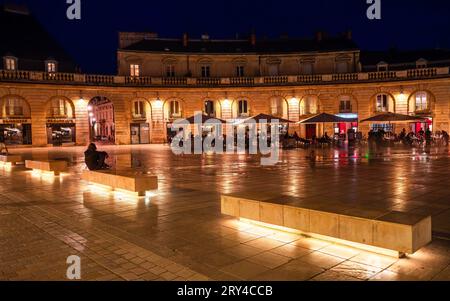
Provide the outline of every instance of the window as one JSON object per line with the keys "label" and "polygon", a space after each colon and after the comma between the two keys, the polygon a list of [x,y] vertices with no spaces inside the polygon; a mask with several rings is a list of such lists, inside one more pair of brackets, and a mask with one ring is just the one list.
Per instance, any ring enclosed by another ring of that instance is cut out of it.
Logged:
{"label": "window", "polygon": [[206,101],[205,104],[205,114],[210,117],[214,117],[215,113],[214,106],[214,102],[212,101]]}
{"label": "window", "polygon": [[272,115],[279,117],[282,117],[283,115],[283,101],[285,100],[281,99],[277,98],[278,99],[272,99],[271,102],[271,109]]}
{"label": "window", "polygon": [[244,116],[248,116],[248,102],[245,100],[240,100],[238,103],[238,111],[239,117]]}
{"label": "window", "polygon": [[377,71],[379,72],[383,72],[388,71],[388,64],[385,62],[381,62],[377,64]]}
{"label": "window", "polygon": [[5,69],[9,71],[13,71],[17,70],[17,59],[13,57],[7,57],[4,59],[5,63]]}
{"label": "window", "polygon": [[6,115],[9,116],[23,116],[24,114],[24,110],[23,105],[24,105],[22,100],[17,98],[11,98],[6,100]]}
{"label": "window", "polygon": [[279,65],[277,64],[271,64],[268,66],[269,76],[278,76],[279,74]]}
{"label": "window", "polygon": [[427,60],[423,59],[418,59],[420,60],[416,61],[416,68],[420,69],[427,68]]}
{"label": "window", "polygon": [[418,111],[423,111],[428,109],[428,103],[427,98],[428,100],[427,93],[425,92],[417,92],[415,96],[415,110]]}
{"label": "window", "polygon": [[175,66],[173,65],[166,65],[166,77],[175,77]]}
{"label": "window", "polygon": [[313,74],[313,64],[311,63],[302,63],[302,73],[306,75],[310,75]]}
{"label": "window", "polygon": [[201,69],[201,77],[206,78],[207,78],[211,76],[210,70],[210,66],[202,66]]}
{"label": "window", "polygon": [[131,64],[130,67],[130,75],[133,77],[139,77],[140,75],[140,65],[136,64]]}
{"label": "window", "polygon": [[51,103],[51,113],[53,117],[58,117],[67,116],[67,112],[66,101],[63,99],[53,99]]}
{"label": "window", "polygon": [[347,62],[337,62],[336,69],[337,73],[347,73],[348,71],[348,66]]}
{"label": "window", "polygon": [[379,112],[388,112],[389,110],[389,99],[388,95],[384,94],[381,94],[376,97],[376,111]]}
{"label": "window", "polygon": [[46,64],[46,72],[49,73],[56,73],[57,71],[57,63],[53,61],[48,61]]}
{"label": "window", "polygon": [[346,96],[345,96],[341,98],[339,108],[340,113],[348,113],[352,112],[352,107],[350,97]]}
{"label": "window", "polygon": [[178,101],[171,101],[170,103],[169,112],[170,118],[176,117],[180,117],[181,116],[180,109],[180,105]]}
{"label": "window", "polygon": [[145,109],[145,103],[142,101],[135,101],[134,104],[134,117],[144,117],[146,116]]}
{"label": "window", "polygon": [[316,114],[318,110],[317,103],[317,98],[315,97],[306,97],[303,101],[301,105],[300,110],[301,115],[307,115]]}
{"label": "window", "polygon": [[237,66],[236,69],[236,76],[239,77],[244,77],[244,66]]}
{"label": "window", "polygon": [[351,107],[351,101],[349,100],[341,100],[340,103],[340,112],[342,113],[346,113],[351,112],[352,108]]}

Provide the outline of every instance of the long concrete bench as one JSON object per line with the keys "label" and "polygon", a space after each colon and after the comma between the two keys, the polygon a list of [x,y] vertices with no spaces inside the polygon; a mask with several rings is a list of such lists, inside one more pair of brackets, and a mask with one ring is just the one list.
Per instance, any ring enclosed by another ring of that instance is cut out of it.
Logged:
{"label": "long concrete bench", "polygon": [[157,176],[140,172],[129,170],[118,170],[94,171],[84,170],[82,174],[82,179],[86,181],[108,187],[119,191],[123,191],[138,196],[145,196],[147,191],[156,190],[158,187],[158,180]]}
{"label": "long concrete bench", "polygon": [[9,154],[10,155],[0,155],[0,166],[11,167],[16,164],[19,163],[23,162],[22,156]]}
{"label": "long concrete bench", "polygon": [[25,163],[25,167],[29,169],[33,169],[35,171],[48,172],[52,173],[56,176],[59,176],[61,172],[66,172],[67,170],[67,166],[68,166],[66,161],[58,160],[26,160]]}
{"label": "long concrete bench", "polygon": [[334,208],[330,205],[315,206],[309,206],[303,202],[296,200],[291,197],[282,197],[259,201],[246,197],[222,195],[221,200],[221,208],[222,214],[261,223],[295,230],[310,236],[316,236],[323,239],[329,239],[344,243],[350,242],[360,247],[367,246],[379,249],[395,251],[398,256],[414,253],[432,241],[431,217],[414,215],[402,212],[388,211],[379,211],[371,209],[344,207]]}

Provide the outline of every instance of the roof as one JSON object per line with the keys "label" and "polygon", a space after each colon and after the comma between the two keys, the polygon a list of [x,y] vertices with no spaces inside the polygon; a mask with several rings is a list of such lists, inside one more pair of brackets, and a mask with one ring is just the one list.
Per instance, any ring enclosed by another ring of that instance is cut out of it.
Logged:
{"label": "roof", "polygon": [[6,9],[6,6],[0,6],[0,35],[1,39],[0,48],[0,57],[11,55],[19,59],[19,68],[23,70],[44,70],[44,66],[43,62],[50,58],[58,61],[60,71],[65,72],[73,71],[75,68],[75,64],[71,57],[66,52],[58,43],[43,27],[32,15],[23,12]]}
{"label": "roof", "polygon": [[363,66],[372,66],[376,65],[381,62],[385,62],[390,65],[415,64],[420,59],[424,59],[429,62],[450,61],[450,49],[439,49],[417,50],[400,50],[392,49],[387,51],[361,51],[360,60]]}
{"label": "roof", "polygon": [[320,41],[313,39],[292,39],[288,38],[275,40],[257,40],[254,45],[248,40],[211,40],[207,39],[199,40],[189,40],[186,48],[183,44],[182,39],[165,39],[159,38],[145,39],[121,49],[127,51],[161,52],[182,53],[217,53],[221,54],[238,53],[248,53],[271,54],[287,53],[306,52],[326,52],[335,51],[358,50],[356,43],[344,37],[339,37],[335,38],[324,38]]}

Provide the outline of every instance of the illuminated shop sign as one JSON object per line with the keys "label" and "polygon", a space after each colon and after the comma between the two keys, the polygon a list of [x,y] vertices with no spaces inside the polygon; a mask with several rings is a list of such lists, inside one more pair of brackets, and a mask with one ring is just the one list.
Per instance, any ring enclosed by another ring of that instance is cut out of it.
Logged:
{"label": "illuminated shop sign", "polygon": [[31,120],[29,119],[0,119],[0,124],[31,124]]}
{"label": "illuminated shop sign", "polygon": [[47,119],[47,123],[50,124],[75,124],[75,120],[71,119]]}

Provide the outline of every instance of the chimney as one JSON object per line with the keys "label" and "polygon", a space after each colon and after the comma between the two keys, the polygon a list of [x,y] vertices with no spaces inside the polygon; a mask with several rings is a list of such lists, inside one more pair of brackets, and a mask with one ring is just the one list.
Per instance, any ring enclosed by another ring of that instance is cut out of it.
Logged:
{"label": "chimney", "polygon": [[189,36],[188,33],[184,33],[183,36],[183,47],[186,47],[184,48],[188,47],[189,40]]}
{"label": "chimney", "polygon": [[352,40],[352,30],[349,30],[346,32],[346,36],[347,40]]}
{"label": "chimney", "polygon": [[321,41],[323,40],[323,33],[322,31],[318,31],[317,33],[316,31],[316,40],[320,42]]}
{"label": "chimney", "polygon": [[255,46],[256,44],[256,36],[255,32],[252,32],[250,36],[250,42],[252,46]]}

